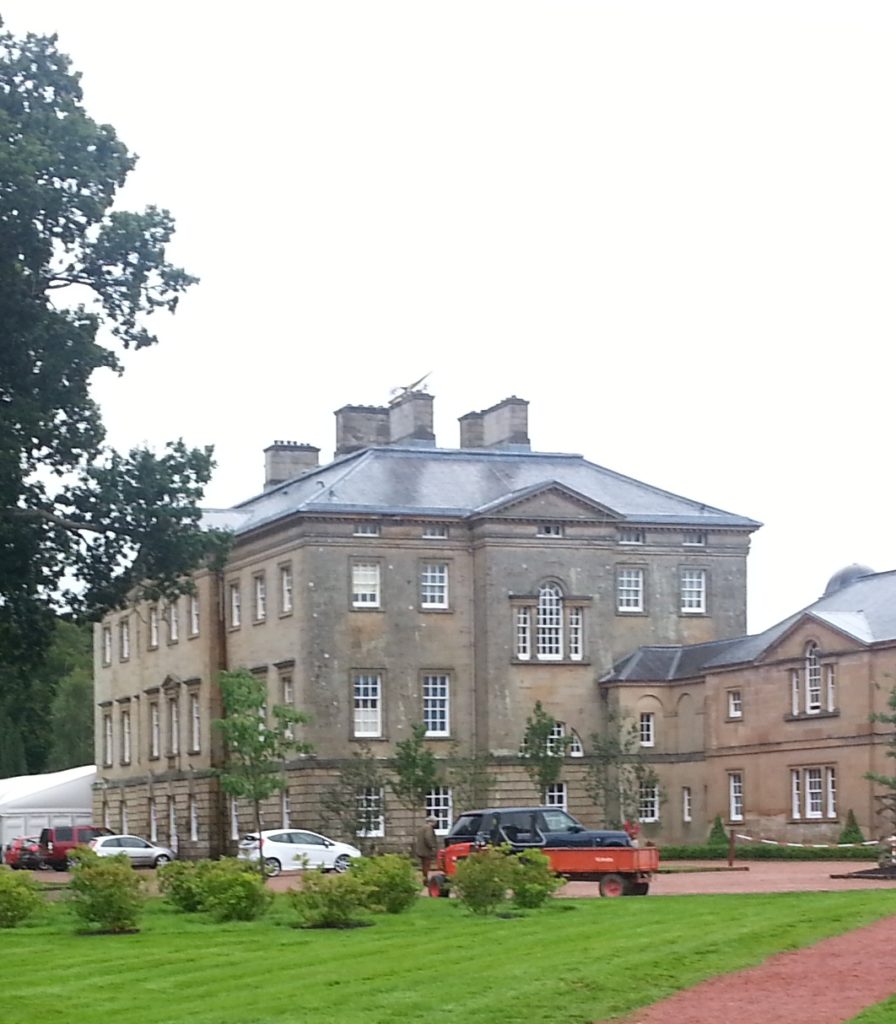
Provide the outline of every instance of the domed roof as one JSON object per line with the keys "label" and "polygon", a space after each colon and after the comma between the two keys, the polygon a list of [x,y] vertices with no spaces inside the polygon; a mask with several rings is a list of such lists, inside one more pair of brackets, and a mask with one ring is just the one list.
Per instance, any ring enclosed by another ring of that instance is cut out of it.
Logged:
{"label": "domed roof", "polygon": [[824,591],[823,597],[826,597],[836,592],[860,578],[867,575],[874,574],[875,570],[867,566],[862,565],[858,563],[853,563],[836,572],[830,578]]}

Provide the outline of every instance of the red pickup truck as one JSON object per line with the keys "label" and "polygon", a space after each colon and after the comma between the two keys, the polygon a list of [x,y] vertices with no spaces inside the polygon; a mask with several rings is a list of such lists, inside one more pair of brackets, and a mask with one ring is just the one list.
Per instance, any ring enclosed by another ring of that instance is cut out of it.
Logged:
{"label": "red pickup truck", "polygon": [[555,872],[566,879],[598,881],[601,896],[646,895],[649,891],[650,879],[659,866],[659,852],[655,847],[637,848],[625,831],[588,829],[562,809],[547,807],[517,807],[513,808],[490,808],[466,812],[457,819],[445,840],[445,846],[438,854],[435,872],[429,877],[428,890],[432,896],[447,896],[458,863],[477,849],[487,845],[506,845],[513,851],[537,848],[547,855]]}

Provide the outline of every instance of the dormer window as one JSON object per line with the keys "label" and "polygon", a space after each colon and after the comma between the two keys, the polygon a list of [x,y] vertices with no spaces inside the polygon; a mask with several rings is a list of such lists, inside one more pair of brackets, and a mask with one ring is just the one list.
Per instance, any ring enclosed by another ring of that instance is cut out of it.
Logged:
{"label": "dormer window", "polygon": [[563,526],[558,523],[540,523],[537,529],[537,537],[561,538],[564,534]]}
{"label": "dormer window", "polygon": [[683,546],[705,547],[707,536],[705,531],[694,530],[685,532],[683,538]]}
{"label": "dormer window", "polygon": [[634,527],[621,527],[619,530],[618,540],[619,544],[630,545],[643,545],[645,542],[645,533],[643,529]]}

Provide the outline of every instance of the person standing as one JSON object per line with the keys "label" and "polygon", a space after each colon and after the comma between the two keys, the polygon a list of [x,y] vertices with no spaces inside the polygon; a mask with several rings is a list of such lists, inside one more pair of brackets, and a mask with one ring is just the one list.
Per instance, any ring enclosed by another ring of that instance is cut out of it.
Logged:
{"label": "person standing", "polygon": [[427,884],[431,863],[437,852],[439,844],[435,832],[436,819],[429,815],[416,834],[414,844],[414,853],[419,862],[424,886]]}

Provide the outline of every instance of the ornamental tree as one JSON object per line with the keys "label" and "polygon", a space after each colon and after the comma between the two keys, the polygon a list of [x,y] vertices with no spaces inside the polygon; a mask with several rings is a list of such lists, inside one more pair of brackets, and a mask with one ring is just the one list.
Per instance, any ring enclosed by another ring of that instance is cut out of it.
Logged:
{"label": "ornamental tree", "polygon": [[307,714],[285,706],[275,706],[270,710],[274,725],[268,725],[266,683],[245,669],[221,672],[219,677],[223,716],[212,724],[222,734],[225,751],[225,767],[218,772],[223,791],[235,798],[246,799],[252,804],[255,824],[260,843],[260,870],[264,872],[264,860],[261,845],[262,818],[261,805],[265,800],[286,788],[285,765],[290,754],[306,754],[312,751],[310,744],[295,739],[295,725],[307,724],[310,720]]}
{"label": "ornamental tree", "polygon": [[[168,211],[151,206],[139,213],[113,209],[114,201],[136,161],[110,126],[96,123],[84,110],[80,78],[51,35],[16,37],[0,28],[0,324],[0,680],[0,733],[18,729],[20,709],[29,707],[28,679],[47,649],[59,607],[96,616],[137,596],[174,596],[188,587],[188,572],[220,549],[220,536],[199,530],[199,503],[213,467],[211,448],[192,449],[175,439],[159,455],[141,447],[122,454],[108,446],[100,412],[89,389],[97,373],[123,373],[122,353],[156,344],[149,320],[158,312],[174,313],[181,295],[197,280],[166,259],[175,224]],[[25,750],[31,771],[39,768],[41,742]]]}

